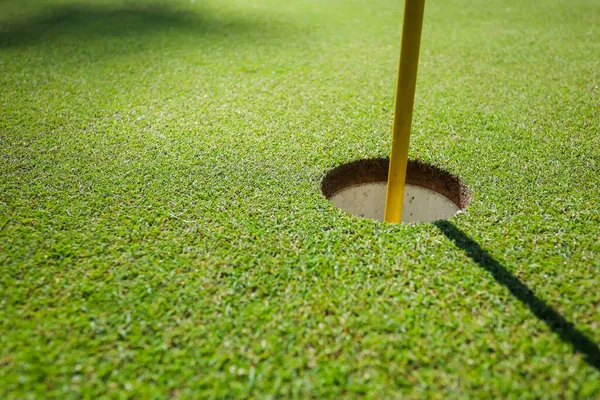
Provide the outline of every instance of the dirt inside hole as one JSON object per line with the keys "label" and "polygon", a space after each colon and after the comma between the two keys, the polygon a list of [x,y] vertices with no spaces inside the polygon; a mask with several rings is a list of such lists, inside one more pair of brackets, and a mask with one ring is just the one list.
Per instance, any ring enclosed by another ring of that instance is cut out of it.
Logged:
{"label": "dirt inside hole", "polygon": [[[431,222],[448,218],[466,208],[471,199],[471,193],[459,178],[438,167],[419,161],[412,160],[408,163],[403,215],[403,222]],[[322,182],[322,191],[325,197],[333,202],[335,206],[356,216],[378,220],[382,221],[385,207],[385,194],[387,183],[389,159],[384,158],[358,160],[338,166],[327,173]]]}

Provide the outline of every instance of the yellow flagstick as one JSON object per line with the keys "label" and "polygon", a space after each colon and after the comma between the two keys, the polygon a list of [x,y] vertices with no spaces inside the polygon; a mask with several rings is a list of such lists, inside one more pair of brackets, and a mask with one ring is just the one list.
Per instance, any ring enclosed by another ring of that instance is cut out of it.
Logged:
{"label": "yellow flagstick", "polygon": [[386,199],[385,222],[400,223],[402,219],[402,210],[408,158],[408,152],[416,83],[418,62],[425,0],[405,0],[405,5],[400,58],[394,116],[392,143]]}

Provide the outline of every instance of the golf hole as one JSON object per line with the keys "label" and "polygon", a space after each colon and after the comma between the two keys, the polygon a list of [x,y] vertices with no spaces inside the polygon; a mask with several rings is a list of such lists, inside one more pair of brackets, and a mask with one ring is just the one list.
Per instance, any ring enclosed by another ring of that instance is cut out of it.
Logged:
{"label": "golf hole", "polygon": [[[437,167],[418,161],[409,161],[408,165],[402,216],[402,223],[431,222],[447,219],[460,212],[466,208],[471,198],[470,192],[459,178]],[[380,221],[384,220],[389,159],[378,158],[353,161],[339,166],[327,173],[322,182],[322,191],[325,197],[337,207],[353,215]]]}

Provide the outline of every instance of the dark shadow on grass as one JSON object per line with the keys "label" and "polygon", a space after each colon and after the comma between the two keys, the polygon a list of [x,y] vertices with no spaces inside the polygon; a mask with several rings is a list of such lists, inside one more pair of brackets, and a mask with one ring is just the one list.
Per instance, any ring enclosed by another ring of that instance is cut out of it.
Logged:
{"label": "dark shadow on grass", "polygon": [[237,17],[216,16],[210,11],[186,10],[169,7],[168,3],[149,5],[131,3],[133,4],[117,7],[76,5],[60,6],[47,9],[32,17],[13,20],[0,20],[0,48],[4,48],[36,44],[37,43],[50,44],[53,40],[66,38],[77,41],[86,41],[98,38],[117,37],[125,37],[135,35],[145,35],[162,31],[173,32],[189,32],[195,35],[217,35],[245,37],[252,32],[259,32],[269,28],[269,21],[247,19],[241,16]]}
{"label": "dark shadow on grass", "polygon": [[571,344],[575,352],[582,354],[586,362],[600,371],[600,348],[596,344],[551,306],[535,295],[535,293],[504,267],[467,235],[451,223],[447,221],[439,221],[434,223],[444,234],[447,238],[454,242],[457,246],[464,250],[466,254],[482,268],[491,274],[497,282],[506,287],[512,295],[528,307],[535,316],[542,321],[565,342]]}

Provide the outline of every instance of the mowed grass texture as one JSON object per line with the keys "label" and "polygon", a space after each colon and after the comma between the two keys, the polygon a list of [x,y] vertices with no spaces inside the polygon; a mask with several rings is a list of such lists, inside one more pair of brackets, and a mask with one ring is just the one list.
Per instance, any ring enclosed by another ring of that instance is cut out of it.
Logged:
{"label": "mowed grass texture", "polygon": [[180,1],[21,1],[0,1],[0,398],[152,397],[241,398],[424,398],[600,398],[600,184],[600,4],[595,0],[428,1],[426,9],[410,156],[458,174],[474,193],[468,210],[445,223],[399,226],[358,219],[333,208],[320,192],[321,179],[328,170],[347,161],[388,155],[403,1],[236,0]]}

